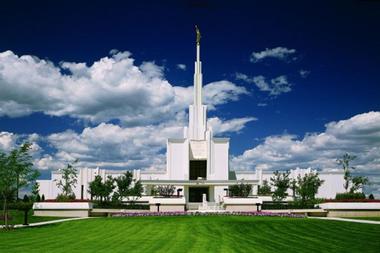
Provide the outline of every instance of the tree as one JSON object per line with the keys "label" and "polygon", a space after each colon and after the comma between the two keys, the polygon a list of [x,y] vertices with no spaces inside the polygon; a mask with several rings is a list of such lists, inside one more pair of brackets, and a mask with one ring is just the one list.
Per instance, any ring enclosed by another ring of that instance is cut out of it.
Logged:
{"label": "tree", "polygon": [[230,196],[243,197],[248,197],[251,192],[252,188],[252,185],[248,184],[246,184],[242,182],[242,183],[230,186],[229,189],[229,194]]}
{"label": "tree", "polygon": [[33,144],[27,142],[27,143],[22,144],[19,148],[13,149],[10,153],[8,157],[8,165],[13,169],[16,174],[16,192],[15,190],[16,200],[17,200],[19,196],[19,192],[20,188],[27,186],[30,182],[34,180],[39,176],[39,172],[33,168],[32,159],[29,152]]}
{"label": "tree", "polygon": [[259,195],[270,195],[271,193],[271,188],[267,180],[263,180],[263,184],[259,187],[258,192]]}
{"label": "tree", "polygon": [[368,197],[368,199],[373,200],[375,199],[373,194],[371,193]]}
{"label": "tree", "polygon": [[274,174],[274,176],[270,178],[271,182],[271,185],[274,186],[275,189],[272,195],[273,200],[276,201],[280,201],[287,197],[288,196],[287,191],[290,185],[290,180],[289,178],[290,172],[288,171],[281,173],[277,171],[275,171]]}
{"label": "tree", "polygon": [[40,183],[36,182],[32,185],[31,194],[32,192],[32,197],[34,201],[38,202],[40,201],[39,188],[39,184]]}
{"label": "tree", "polygon": [[30,149],[31,145],[26,143],[17,148],[13,149],[8,155],[0,150],[0,194],[3,200],[3,212],[5,227],[8,227],[8,209],[9,202],[13,200],[18,198],[18,192],[21,187],[27,186],[30,182],[35,180],[39,175],[38,171],[34,169],[32,165],[31,158],[28,153]]}
{"label": "tree", "polygon": [[102,190],[102,196],[106,202],[109,202],[110,200],[110,196],[114,189],[115,189],[115,185],[114,184],[115,180],[111,177],[113,176],[108,176],[103,185]]}
{"label": "tree", "polygon": [[353,177],[351,181],[352,181],[352,185],[350,189],[350,193],[354,193],[363,188],[363,186],[369,183],[369,181],[367,177],[361,176],[357,176]]}
{"label": "tree", "polygon": [[100,199],[102,203],[102,190],[103,186],[102,181],[102,177],[99,175],[97,175],[93,181],[89,183],[89,189],[88,191],[91,195],[91,199],[96,198],[94,199],[98,200]]}
{"label": "tree", "polygon": [[323,184],[324,180],[321,180],[318,175],[318,173],[316,173],[310,172],[312,173],[307,173],[302,177],[298,175],[296,183],[296,192],[301,201],[301,204],[304,205],[315,199],[315,195],[317,194],[319,187]]}
{"label": "tree", "polygon": [[350,155],[347,153],[343,155],[342,158],[336,160],[340,166],[341,164],[344,171],[344,181],[345,179],[344,188],[347,193],[350,184],[351,178],[351,174],[350,169],[355,169],[355,167],[350,167],[350,162],[357,158],[353,155]]}
{"label": "tree", "polygon": [[115,180],[117,187],[117,199],[121,202],[123,198],[129,196],[130,194],[130,188],[133,181],[133,175],[130,171],[126,171],[122,176],[120,176],[117,178]]}
{"label": "tree", "polygon": [[[73,188],[77,182],[77,171],[73,166],[72,164],[68,163],[66,167],[62,169],[61,168],[62,176],[60,180],[55,180],[57,181],[56,185],[60,190],[61,188],[62,194],[57,197],[58,198],[65,201],[66,200],[75,199],[75,195],[73,191]],[[77,160],[73,162],[75,163],[79,160]]]}

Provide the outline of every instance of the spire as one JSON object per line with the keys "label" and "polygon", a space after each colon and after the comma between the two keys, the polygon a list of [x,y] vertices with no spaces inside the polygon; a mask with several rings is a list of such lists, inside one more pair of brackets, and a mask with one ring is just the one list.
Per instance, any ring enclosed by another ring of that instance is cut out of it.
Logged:
{"label": "spire", "polygon": [[204,140],[205,136],[206,126],[206,107],[202,103],[202,64],[200,60],[200,39],[201,37],[199,28],[195,25],[196,37],[196,57],[194,77],[194,98],[193,103],[190,107],[189,112],[189,138],[196,140]]}

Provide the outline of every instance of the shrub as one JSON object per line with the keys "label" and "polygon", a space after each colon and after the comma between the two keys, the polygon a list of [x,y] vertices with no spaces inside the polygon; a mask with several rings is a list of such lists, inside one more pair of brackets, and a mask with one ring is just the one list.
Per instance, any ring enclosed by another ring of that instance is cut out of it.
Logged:
{"label": "shrub", "polygon": [[348,192],[346,193],[337,193],[335,199],[338,200],[357,199],[364,199],[366,198],[364,193],[352,193]]}
{"label": "shrub", "polygon": [[23,198],[23,202],[29,202],[30,199],[29,199],[28,195],[25,194]]}
{"label": "shrub", "polygon": [[169,197],[170,197],[174,194],[175,190],[175,186],[171,185],[160,185],[157,187],[157,191],[160,196]]}
{"label": "shrub", "polygon": [[59,194],[56,199],[59,202],[69,202],[73,200],[75,200],[76,196],[75,198],[75,194],[67,195],[63,194]]}
{"label": "shrub", "polygon": [[368,197],[368,199],[374,200],[375,199],[373,194],[370,194]]}
{"label": "shrub", "polygon": [[263,184],[259,186],[258,191],[258,195],[271,195],[271,188],[267,180],[263,180]]}
{"label": "shrub", "polygon": [[252,185],[248,184],[240,183],[242,184],[239,184],[233,185],[229,187],[229,196],[232,197],[248,197],[252,189]]}
{"label": "shrub", "polygon": [[41,202],[44,202],[45,201],[45,197],[43,193],[41,197]]}
{"label": "shrub", "polygon": [[41,202],[41,198],[39,194],[36,195],[36,200],[34,201],[38,202]]}

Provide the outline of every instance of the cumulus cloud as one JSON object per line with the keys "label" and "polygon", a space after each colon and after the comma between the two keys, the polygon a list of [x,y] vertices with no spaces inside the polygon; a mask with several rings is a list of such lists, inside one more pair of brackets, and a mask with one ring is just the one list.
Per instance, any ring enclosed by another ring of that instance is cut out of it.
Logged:
{"label": "cumulus cloud", "polygon": [[252,52],[250,59],[251,62],[255,63],[263,60],[267,58],[273,58],[282,60],[286,60],[289,59],[289,56],[295,54],[297,50],[293,49],[289,49],[285,47],[277,47],[272,49],[266,48],[265,50],[258,52]]}
{"label": "cumulus cloud", "polygon": [[237,73],[236,72],[235,77],[237,80],[241,80],[248,83],[255,84],[260,91],[268,92],[270,96],[277,96],[283,93],[291,92],[292,88],[291,87],[292,85],[288,80],[286,75],[282,75],[275,78],[271,78],[269,82],[265,77],[261,75],[252,77],[249,77],[248,75],[241,73]]}
{"label": "cumulus cloud", "polygon": [[184,70],[185,71],[187,67],[185,64],[177,64],[177,69]]}
{"label": "cumulus cloud", "polygon": [[216,134],[220,134],[228,132],[238,132],[242,130],[246,125],[247,123],[258,120],[254,117],[249,117],[237,118],[229,120],[224,121],[219,118],[215,117],[208,119],[208,125],[212,127],[214,133]]}
{"label": "cumulus cloud", "polygon": [[[132,126],[150,124],[158,124],[163,120],[173,118],[187,108],[192,99],[192,87],[185,88],[170,84],[164,77],[164,68],[152,62],[144,62],[138,67],[134,62],[130,52],[119,52],[113,49],[110,55],[88,65],[86,63],[62,62],[58,65],[48,61],[29,55],[17,56],[12,51],[0,52],[0,116],[20,117],[35,112],[42,112],[48,115],[61,116],[66,115],[96,123],[105,122],[114,119],[119,119],[123,124]],[[221,81],[205,85],[205,89],[209,90],[211,96],[206,93],[205,98],[211,108],[235,99],[241,95],[247,93],[245,89],[227,81]]]}
{"label": "cumulus cloud", "polygon": [[[265,138],[264,142],[250,149],[246,150],[243,154],[233,157],[231,163],[233,168],[239,170],[249,170],[257,168],[265,168],[269,170],[278,170],[289,169],[297,167],[310,167],[319,168],[327,171],[340,169],[335,160],[340,157],[346,152],[356,155],[358,158],[352,163],[357,167],[357,172],[363,174],[380,173],[380,112],[369,112],[354,116],[348,119],[326,124],[326,128],[324,132],[320,133],[311,133],[307,134],[302,138],[289,134],[278,135]],[[380,184],[376,188],[380,195]]]}
{"label": "cumulus cloud", "polygon": [[13,134],[14,133],[4,132],[0,132],[0,150],[4,151],[8,151],[12,149],[15,145],[15,143],[17,139],[17,135]]}

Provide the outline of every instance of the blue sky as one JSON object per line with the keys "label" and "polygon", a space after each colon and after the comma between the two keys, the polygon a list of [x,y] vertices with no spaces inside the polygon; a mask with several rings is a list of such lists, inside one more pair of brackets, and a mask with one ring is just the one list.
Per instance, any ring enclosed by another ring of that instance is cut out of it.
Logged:
{"label": "blue sky", "polygon": [[339,169],[334,160],[345,152],[356,154],[357,172],[371,177],[374,183],[368,191],[379,192],[380,147],[380,91],[378,69],[380,61],[379,35],[377,31],[380,24],[380,4],[372,1],[330,1],[309,3],[276,1],[257,2],[239,1],[228,2],[212,1],[118,2],[114,1],[83,3],[68,1],[59,4],[48,1],[4,1],[0,13],[0,148],[6,150],[27,139],[35,143],[34,154],[36,166],[45,172],[59,167],[71,159],[80,158],[82,166],[98,166],[106,168],[129,168],[160,169],[164,167],[165,138],[181,135],[181,127],[187,124],[187,107],[191,101],[191,91],[195,53],[195,41],[194,24],[198,24],[202,32],[201,51],[206,102],[209,106],[210,123],[217,135],[231,137],[231,167],[238,169],[254,169],[260,167],[268,170],[310,166],[324,170]]}

